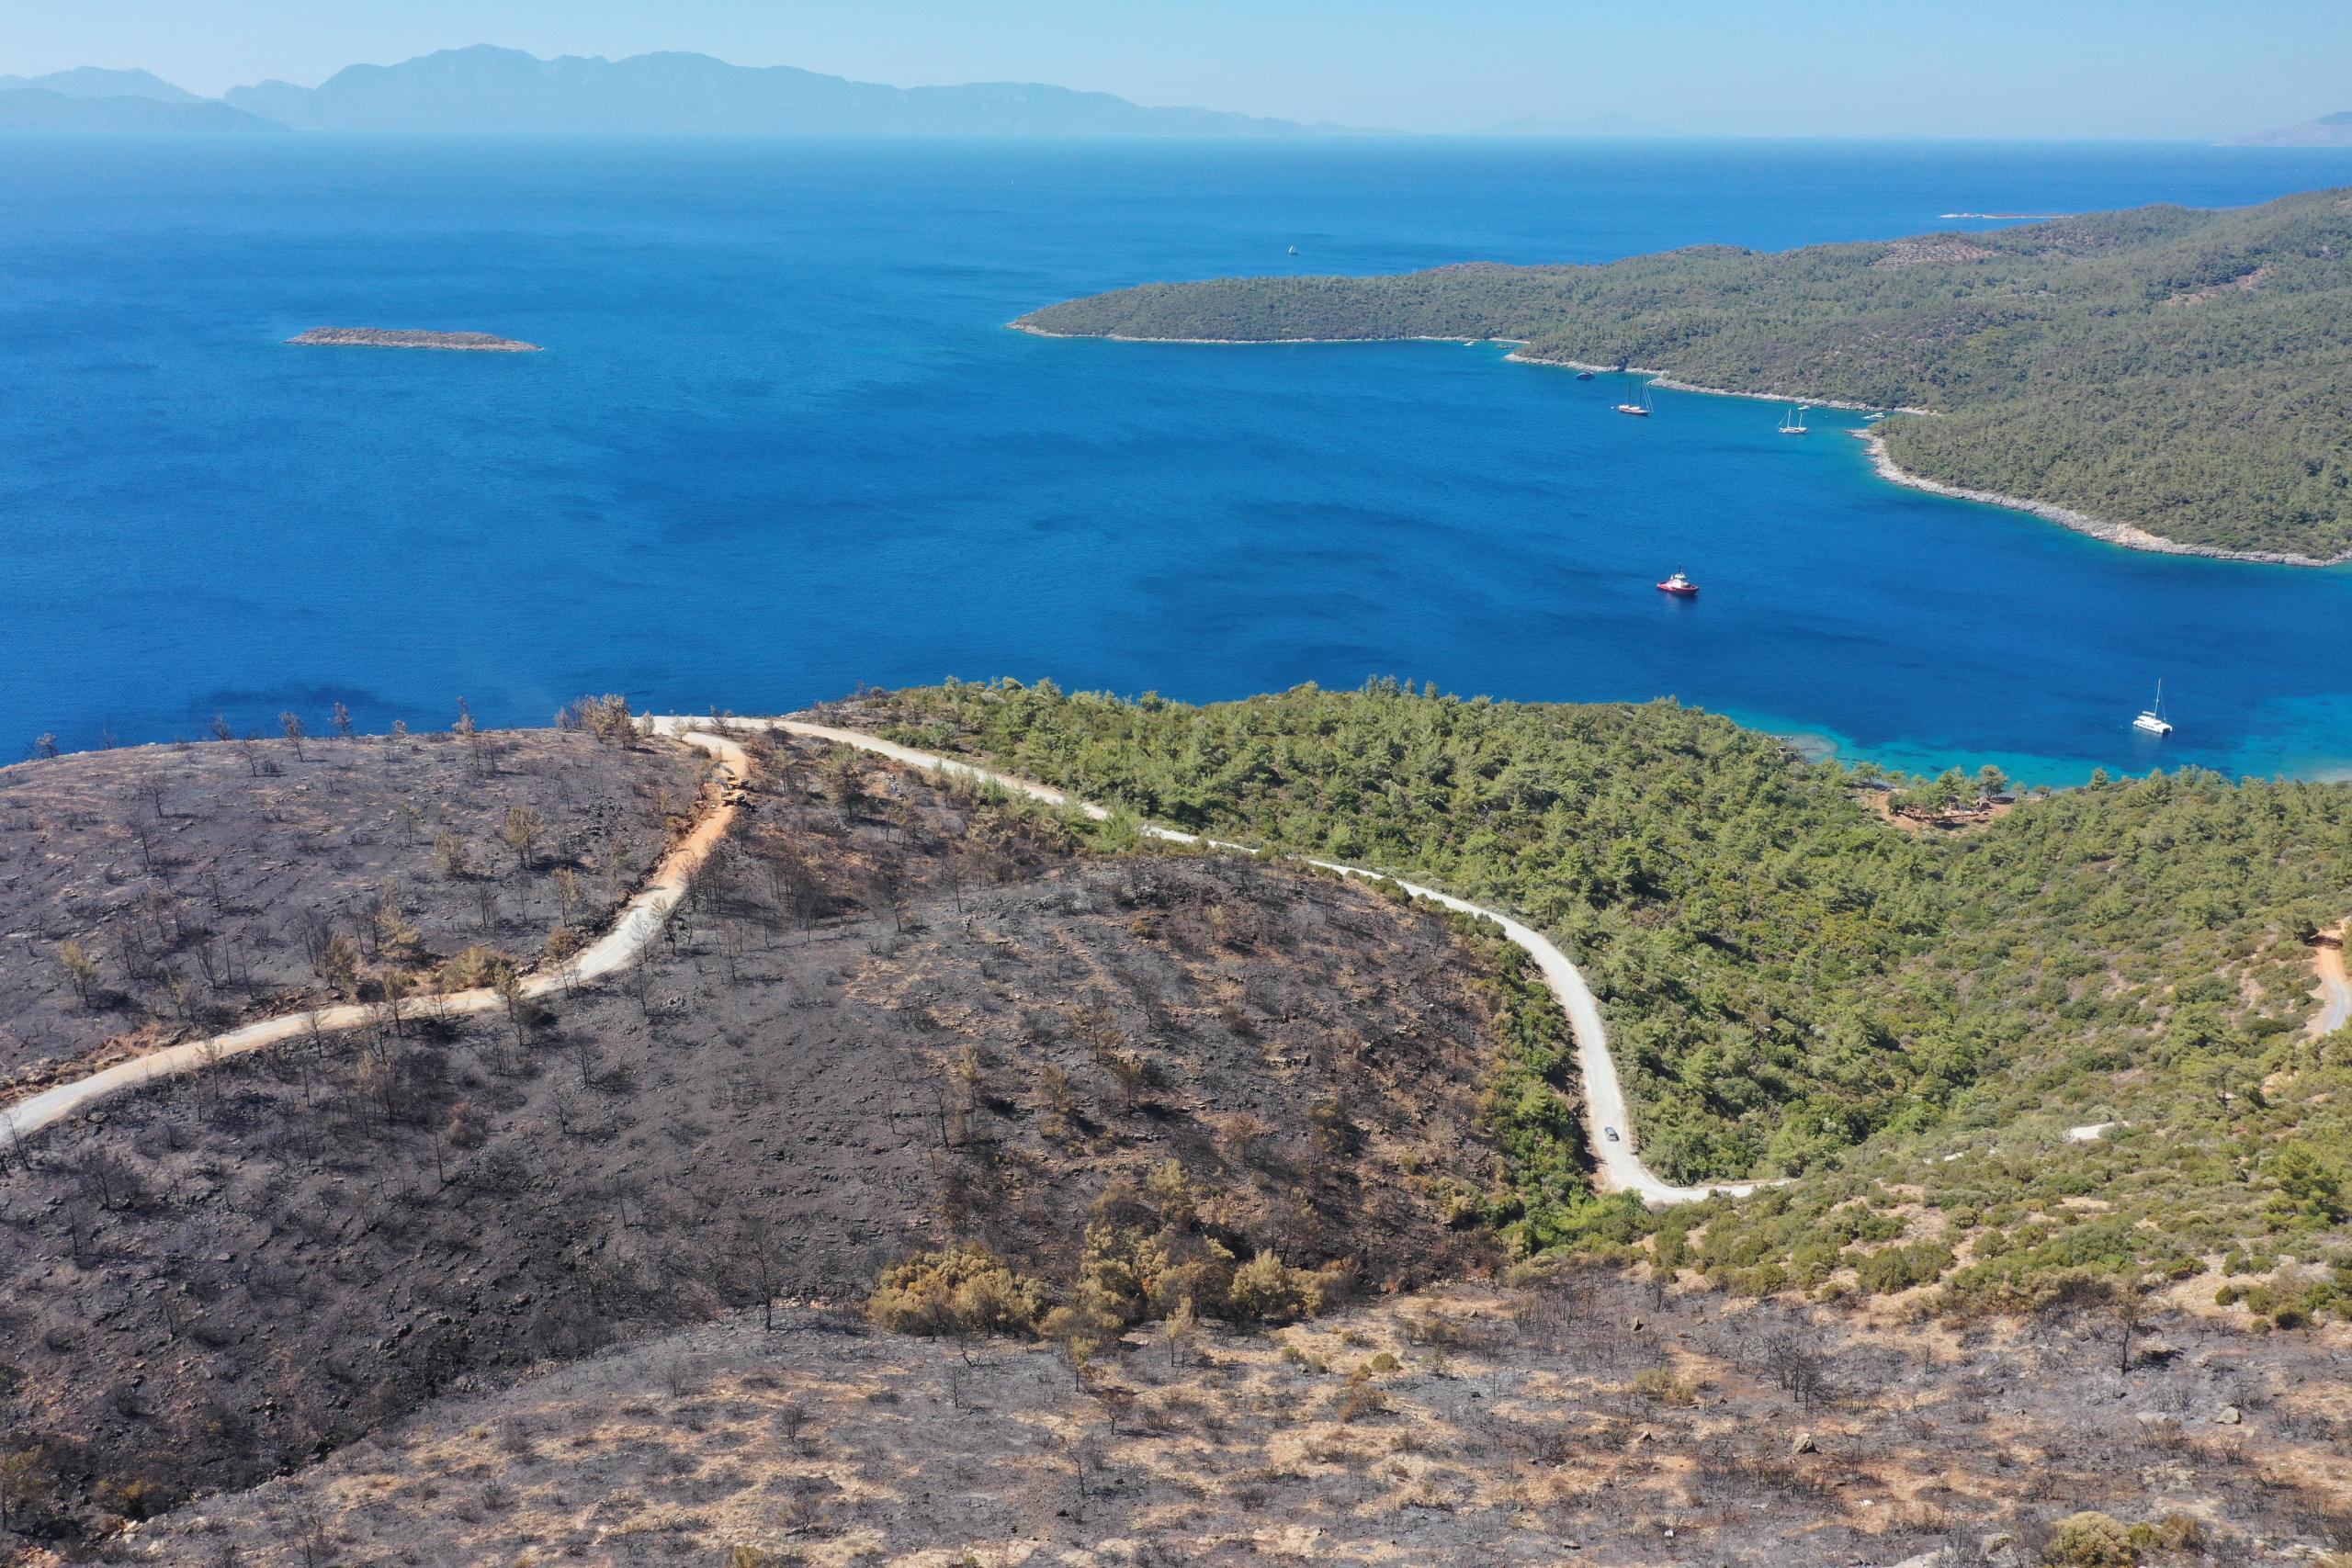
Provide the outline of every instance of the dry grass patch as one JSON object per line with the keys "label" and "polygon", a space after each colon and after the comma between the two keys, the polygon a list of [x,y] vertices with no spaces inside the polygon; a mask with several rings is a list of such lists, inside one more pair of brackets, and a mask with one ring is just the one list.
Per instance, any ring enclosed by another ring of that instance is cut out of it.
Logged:
{"label": "dry grass patch", "polygon": [[[810,1564],[992,1562],[1241,1564],[1274,1557],[1346,1563],[1555,1563],[1568,1540],[1594,1561],[1828,1564],[1885,1562],[2005,1532],[2036,1553],[2064,1518],[2092,1508],[2112,1516],[2152,1562],[2231,1561],[2254,1539],[2329,1547],[2347,1481],[2331,1393],[2306,1393],[2340,1346],[2290,1363],[2267,1346],[2184,1321],[2180,1359],[2133,1377],[2120,1400],[2094,1325],[2053,1316],[1974,1331],[1960,1354],[1859,1314],[1690,1297],[1657,1308],[1634,1282],[1589,1274],[1567,1285],[1573,1313],[1527,1292],[1464,1288],[1349,1308],[1307,1330],[1212,1330],[1177,1368],[1139,1335],[1111,1354],[1091,1391],[1077,1393],[1050,1348],[995,1339],[968,1346],[862,1332],[837,1317],[794,1308],[767,1334],[752,1315],[603,1356],[492,1395],[448,1404],[297,1477],[173,1516],[141,1531],[162,1562],[203,1564],[228,1541],[255,1568],[300,1563],[301,1520],[322,1518],[343,1562],[583,1561],[594,1562],[722,1562],[737,1549]],[[1789,1332],[1810,1336],[1833,1391],[1807,1411],[1775,1384],[1768,1343]],[[2246,1425],[2224,1430],[2206,1417],[2165,1431],[2141,1416],[2227,1395],[2248,1402]],[[1399,1364],[1372,1378],[1303,1365],[1302,1353],[1363,1355],[1370,1345]],[[1640,1391],[1659,1371],[1698,1391],[1691,1404],[1663,1403]],[[1394,1410],[1374,1419],[1343,1419],[1345,1398],[1374,1387]],[[696,1393],[668,1392],[681,1357],[699,1369]],[[1421,1345],[1433,1319],[1453,1325],[1466,1345]]]}

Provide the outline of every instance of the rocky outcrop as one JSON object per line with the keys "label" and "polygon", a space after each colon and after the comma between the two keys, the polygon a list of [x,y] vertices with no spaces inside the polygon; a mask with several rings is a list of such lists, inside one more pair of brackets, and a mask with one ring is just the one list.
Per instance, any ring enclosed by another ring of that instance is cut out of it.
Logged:
{"label": "rocky outcrop", "polygon": [[298,345],[354,346],[506,353],[541,352],[540,345],[480,333],[403,330],[331,328],[311,329],[288,341]]}

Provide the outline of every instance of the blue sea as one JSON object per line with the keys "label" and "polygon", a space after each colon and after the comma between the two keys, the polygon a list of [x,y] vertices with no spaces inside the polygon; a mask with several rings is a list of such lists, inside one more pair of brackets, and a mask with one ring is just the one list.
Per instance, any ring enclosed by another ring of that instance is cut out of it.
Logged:
{"label": "blue sea", "polygon": [[[1030,308],[1127,283],[1285,269],[1366,274],[1465,260],[1591,261],[1705,241],[1772,248],[1947,228],[1942,212],[2238,203],[2352,179],[2352,154],[2146,145],[1399,142],[1033,144],[17,137],[0,154],[0,757],[47,731],[70,747],[200,735],[217,712],[243,729],[346,703],[362,727],[447,725],[462,696],[484,721],[541,723],[575,694],[619,690],[643,707],[779,711],[872,684],[1002,675],[1204,700],[1393,673],[1465,694],[1531,699],[1680,699],[1841,751],[1917,769],[1994,761],[2033,782],[2187,764],[2311,776],[2352,770],[2352,574],[2135,555],[2014,513],[1885,485],[1832,412],[1802,442],[1777,435],[1775,405],[1665,392],[1646,423],[1614,416],[1624,384],[1506,362],[1500,347],[1441,344],[1233,347],[1047,341],[1004,330]],[[282,340],[325,324],[487,331],[546,345],[537,356],[300,349]],[[2178,731],[2159,743],[2128,728],[2161,678]],[[1704,585],[1690,604],[1651,587],[1679,567]]]}

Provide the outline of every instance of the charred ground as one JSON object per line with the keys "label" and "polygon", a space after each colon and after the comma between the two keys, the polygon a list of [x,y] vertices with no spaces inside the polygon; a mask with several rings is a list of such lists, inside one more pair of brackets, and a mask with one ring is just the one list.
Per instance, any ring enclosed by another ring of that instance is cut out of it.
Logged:
{"label": "charred ground", "polygon": [[[1522,1111],[1532,1021],[1508,949],[1379,891],[1265,861],[1148,852],[1124,831],[833,752],[758,740],[751,799],[648,964],[512,1017],[442,1020],[430,1007],[161,1086],[10,1150],[0,1196],[0,1486],[25,1555],[245,1565],[496,1561],[798,1563],[1364,1562],[2237,1562],[2352,1550],[2345,1324],[2282,1327],[2215,1302],[2239,1289],[2233,1267],[2023,1312],[1969,1314],[1927,1290],[1720,1292],[1692,1259],[1745,1247],[1739,1224],[1818,1189],[1820,1176],[1744,1206],[1702,1205],[1590,1260],[1496,1268],[1540,1124],[1562,1170],[1579,1166],[1572,1099]],[[879,1334],[858,1310],[883,1266],[950,1241],[983,1243],[1064,1303],[1080,1299],[1143,1210],[1166,1241],[1314,1270],[1325,1310],[1288,1327],[1180,1313],[1106,1331],[1096,1343]],[[1936,1235],[1907,1188],[1893,1212],[1839,1209],[1820,1227]]]}
{"label": "charred ground", "polygon": [[[569,730],[210,742],[74,755],[0,768],[0,1100],[158,1044],[357,992],[367,972],[390,965],[422,973],[475,945],[535,959],[554,925],[595,928],[632,891],[668,844],[673,820],[691,808],[708,758],[683,744]],[[522,849],[508,839],[518,808],[537,826]],[[327,950],[337,935],[356,966],[345,976]]]}
{"label": "charred ground", "polygon": [[1478,1102],[1491,1045],[1487,962],[1444,920],[1322,875],[1218,857],[1092,855],[1062,819],[848,760],[762,744],[749,807],[649,964],[513,1018],[441,1019],[421,1004],[403,1020],[240,1060],[119,1101],[17,1150],[0,1189],[0,1366],[17,1527],[63,1541],[106,1514],[144,1515],[199,1491],[247,1484],[349,1443],[446,1391],[773,1296],[855,1300],[883,1262],[952,1235],[980,1237],[1042,1276],[1066,1269],[1104,1191],[1176,1161],[1202,1197],[1202,1228],[1363,1285],[1403,1286],[1482,1266],[1492,1247],[1463,1201],[1493,1177]]}
{"label": "charred ground", "polygon": [[[144,1562],[300,1568],[311,1563],[564,1562],[793,1565],[1016,1563],[1220,1568],[1272,1562],[1395,1565],[1752,1564],[1772,1568],[1983,1568],[2307,1561],[2351,1537],[2352,1410],[2335,1351],[2302,1337],[2258,1340],[2189,1313],[2136,1342],[2126,1371],[2111,1317],[2066,1310],[1955,1326],[1888,1314],[1648,1287],[1611,1269],[1586,1269],[1520,1288],[1457,1287],[1380,1300],[1270,1334],[1210,1327],[1175,1346],[1132,1341],[1078,1391],[1051,1348],[997,1341],[974,1348],[869,1333],[826,1313],[752,1314],[619,1350],[483,1398],[453,1399],[300,1476],[178,1514],[139,1538]],[[2064,1538],[2059,1521],[2093,1509],[2114,1523]]]}

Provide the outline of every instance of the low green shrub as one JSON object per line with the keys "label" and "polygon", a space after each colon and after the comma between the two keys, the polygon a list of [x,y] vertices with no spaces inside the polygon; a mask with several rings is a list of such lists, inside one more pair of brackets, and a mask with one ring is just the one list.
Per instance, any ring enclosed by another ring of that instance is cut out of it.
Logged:
{"label": "low green shrub", "polygon": [[2102,1512],[2084,1511],[2059,1520],[2043,1554],[2043,1562],[2052,1568],[2133,1568],[2138,1559],[2128,1530],[2120,1522]]}

